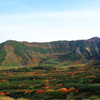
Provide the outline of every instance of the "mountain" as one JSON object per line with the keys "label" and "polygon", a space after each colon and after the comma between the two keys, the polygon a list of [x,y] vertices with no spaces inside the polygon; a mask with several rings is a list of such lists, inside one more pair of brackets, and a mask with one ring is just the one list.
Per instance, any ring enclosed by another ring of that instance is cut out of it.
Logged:
{"label": "mountain", "polygon": [[100,38],[98,37],[94,37],[86,40],[66,41],[67,40],[62,41],[44,42],[45,43],[33,42],[32,43],[26,42],[24,40],[24,42],[9,40],[5,42],[0,44],[0,66],[38,66],[42,65],[49,66],[55,66],[62,63],[62,62],[66,64],[75,63],[79,62],[79,63],[83,62],[84,63],[92,60],[96,60],[100,59]]}

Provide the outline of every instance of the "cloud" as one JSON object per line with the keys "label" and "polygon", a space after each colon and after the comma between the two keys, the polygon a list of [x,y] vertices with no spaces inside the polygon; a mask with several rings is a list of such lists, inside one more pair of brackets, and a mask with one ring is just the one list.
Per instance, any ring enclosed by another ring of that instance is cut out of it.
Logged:
{"label": "cloud", "polygon": [[44,25],[44,28],[48,26],[49,27],[69,27],[80,26],[82,27],[87,26],[85,27],[94,26],[100,26],[100,11],[94,12],[86,11],[88,12],[77,11],[75,12],[63,12],[47,13],[31,13],[11,15],[2,15],[0,16],[0,20],[1,26],[10,25],[15,26],[13,25],[17,26],[15,25],[21,25],[22,28],[24,25],[29,26],[43,27]]}
{"label": "cloud", "polygon": [[3,18],[0,20],[4,19],[5,20],[10,20],[8,19],[12,20],[10,19],[15,20],[29,20],[30,18],[30,20],[35,18],[36,19],[53,19],[56,20],[54,19],[63,20],[76,20],[77,19],[78,20],[83,19],[87,19],[91,20],[92,19],[97,20],[95,19],[100,19],[100,11],[92,11],[94,12],[90,11],[85,12],[87,11],[71,11],[73,12],[69,11],[71,12],[60,12],[46,13],[29,13],[19,14],[5,15],[1,15],[0,18]]}
{"label": "cloud", "polygon": [[89,11],[85,12],[86,11],[75,11],[71,12],[65,12],[41,13],[30,13],[6,15],[0,15],[0,32],[1,36],[6,37],[3,39],[9,40],[7,39],[24,40],[33,42],[36,41],[48,41],[59,40],[74,39],[72,40],[79,38],[90,38],[95,35],[100,36],[99,33],[100,35],[100,11],[93,12]]}

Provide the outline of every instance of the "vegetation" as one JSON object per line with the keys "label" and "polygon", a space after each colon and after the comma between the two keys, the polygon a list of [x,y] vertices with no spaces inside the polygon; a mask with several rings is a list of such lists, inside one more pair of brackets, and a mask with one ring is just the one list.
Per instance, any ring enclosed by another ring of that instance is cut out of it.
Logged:
{"label": "vegetation", "polygon": [[[96,60],[100,59],[100,38],[97,39],[93,38],[92,39],[86,40],[68,41],[57,41],[45,43],[35,43],[21,42],[10,40],[5,42],[1,44],[0,45],[0,66],[35,66],[39,65],[40,67],[41,61],[44,67],[44,62],[46,66],[58,66],[58,64],[64,62],[64,61],[68,62],[73,61],[79,61],[77,60],[85,61]],[[51,64],[47,64],[48,62],[48,60],[54,60],[52,59],[56,59],[55,65],[54,63],[50,65]]]}
{"label": "vegetation", "polygon": [[4,49],[4,43],[0,45],[0,55],[1,53],[0,57],[0,61],[1,63],[4,59],[6,55],[6,51]]}
{"label": "vegetation", "polygon": [[[62,99],[71,100],[69,99],[77,100],[88,99],[92,100],[96,100],[100,98],[100,73],[99,75],[100,69],[100,64],[99,62],[95,62],[84,66],[80,66],[77,64],[73,66],[75,67],[69,66],[71,67],[66,68],[67,66],[60,68],[53,67],[49,68],[37,67],[26,67],[15,69],[8,69],[0,70],[0,95],[3,95],[15,98],[16,99],[23,97],[23,98],[33,100],[33,98],[36,99],[45,99],[43,100],[52,99]],[[47,62],[48,63],[50,60],[47,61]]]}
{"label": "vegetation", "polygon": [[60,99],[65,100],[82,100],[86,99],[93,100],[99,100],[100,98],[100,46],[100,38],[97,39],[93,38],[88,40],[70,41],[57,41],[46,43],[37,43],[19,42],[10,40],[0,44],[0,100],[34,100],[50,100],[54,99],[56,100]]}

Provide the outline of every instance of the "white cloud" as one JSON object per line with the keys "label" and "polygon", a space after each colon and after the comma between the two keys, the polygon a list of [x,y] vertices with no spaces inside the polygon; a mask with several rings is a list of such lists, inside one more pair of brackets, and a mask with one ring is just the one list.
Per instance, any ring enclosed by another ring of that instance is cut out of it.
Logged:
{"label": "white cloud", "polygon": [[76,12],[66,12],[50,13],[31,13],[15,15],[1,15],[0,18],[0,23],[3,24],[24,24],[24,23],[28,24],[26,23],[30,24],[39,23],[40,25],[41,21],[43,23],[48,23],[46,22],[51,23],[58,23],[61,22],[59,23],[67,22],[65,23],[70,22],[72,22],[70,23],[77,21],[77,23],[83,22],[87,21],[87,23],[89,22],[93,22],[93,21],[98,23],[98,22],[100,19],[100,11],[94,12],[88,12],[90,11],[86,12],[78,11]]}
{"label": "white cloud", "polygon": [[23,40],[30,41],[44,41],[61,40],[67,40],[83,38],[90,38],[93,36],[100,36],[100,29],[99,31],[100,25],[100,12],[98,11],[94,12],[88,11],[87,12],[83,11],[77,11],[75,12],[65,12],[47,13],[31,13],[27,14],[11,15],[1,15],[0,18],[0,32],[1,36],[4,36],[6,40],[9,39]]}

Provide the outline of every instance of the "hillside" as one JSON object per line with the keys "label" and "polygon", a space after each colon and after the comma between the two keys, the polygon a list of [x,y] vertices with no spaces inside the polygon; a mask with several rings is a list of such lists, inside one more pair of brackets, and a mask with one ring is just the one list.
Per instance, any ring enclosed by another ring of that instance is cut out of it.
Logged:
{"label": "hillside", "polygon": [[48,42],[42,43],[34,43],[22,42],[10,40],[0,44],[0,100],[2,99],[7,100],[5,99],[14,100],[45,100],[51,100],[55,99],[60,100],[58,99],[65,100],[81,100],[85,99],[94,100],[99,100],[100,98],[100,45],[100,38],[96,37],[87,40],[67,41],[55,41],[47,43]]}
{"label": "hillside", "polygon": [[44,66],[42,65],[49,66],[56,66],[64,62],[65,66],[66,64],[75,63],[79,63],[83,62],[83,63],[87,62],[91,60],[96,60],[100,59],[100,38],[96,37],[94,37],[87,40],[83,40],[69,41],[60,41],[46,42],[42,43],[34,42],[32,43],[24,42],[9,40],[5,42],[0,44],[0,66],[41,66],[39,65]]}

